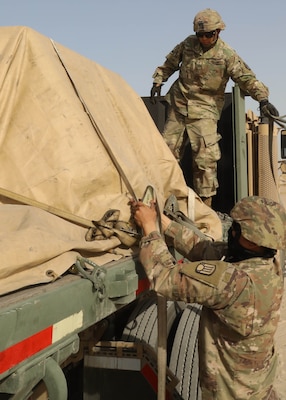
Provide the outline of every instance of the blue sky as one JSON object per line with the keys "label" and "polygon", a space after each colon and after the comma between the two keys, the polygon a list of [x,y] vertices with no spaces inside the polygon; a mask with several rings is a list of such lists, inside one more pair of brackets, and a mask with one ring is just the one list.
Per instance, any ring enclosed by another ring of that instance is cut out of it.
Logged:
{"label": "blue sky", "polygon": [[[286,114],[285,42],[286,32],[286,0],[261,1],[255,0],[223,1],[157,0],[29,0],[1,0],[0,24],[4,26],[19,25],[28,26],[115,72],[122,76],[140,96],[148,96],[152,85],[152,74],[156,67],[164,62],[165,57],[174,46],[193,32],[192,20],[197,12],[207,7],[217,9],[226,24],[226,30],[221,33],[222,39],[232,46],[254,71],[259,79],[263,81],[270,89],[270,100],[278,109],[281,115]],[[247,102],[255,112],[258,106],[256,102]],[[172,80],[163,87],[162,95],[165,94]],[[232,90],[229,84],[227,90]]]}

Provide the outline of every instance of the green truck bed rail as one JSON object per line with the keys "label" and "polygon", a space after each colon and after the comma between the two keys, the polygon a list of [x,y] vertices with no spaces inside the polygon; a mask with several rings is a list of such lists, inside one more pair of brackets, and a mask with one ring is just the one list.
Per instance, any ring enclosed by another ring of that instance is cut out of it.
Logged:
{"label": "green truck bed rail", "polygon": [[[5,296],[0,297],[0,324],[1,328],[0,343],[0,393],[8,393],[14,395],[10,398],[24,400],[36,384],[43,379],[48,388],[50,380],[58,382],[57,388],[52,398],[56,400],[66,398],[63,372],[59,366],[71,355],[77,353],[79,349],[79,333],[109,316],[116,311],[134,300],[143,286],[147,287],[146,278],[137,260],[131,257],[126,259],[110,263],[101,268],[92,264],[93,270],[85,269],[84,275],[77,273],[69,273],[52,283],[22,290]],[[80,259],[80,269],[85,265],[86,259]]]}

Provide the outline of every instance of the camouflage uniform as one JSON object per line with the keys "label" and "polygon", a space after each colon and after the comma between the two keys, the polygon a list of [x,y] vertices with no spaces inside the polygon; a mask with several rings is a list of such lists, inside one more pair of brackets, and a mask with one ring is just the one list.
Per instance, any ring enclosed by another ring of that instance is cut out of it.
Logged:
{"label": "camouflage uniform", "polygon": [[[181,254],[189,260],[180,264],[173,258],[160,234],[155,231],[141,240],[140,259],[154,290],[173,300],[182,300],[188,303],[198,303],[203,305],[199,332],[200,378],[203,400],[215,399],[220,400],[232,399],[243,400],[249,399],[254,400],[278,399],[273,386],[277,364],[277,356],[274,346],[274,335],[278,324],[280,307],[283,290],[283,278],[281,269],[276,259],[253,258],[237,263],[229,263],[220,260],[226,253],[227,243],[221,242],[200,241],[199,237],[191,230],[173,221],[165,232],[166,237]],[[205,261],[194,261],[200,259]]]}
{"label": "camouflage uniform", "polygon": [[166,97],[171,106],[170,113],[165,125],[163,135],[166,142],[178,160],[182,157],[182,145],[184,132],[186,129],[192,147],[193,163],[194,189],[202,197],[209,197],[214,195],[218,186],[217,177],[217,162],[220,158],[220,149],[218,143],[221,137],[217,132],[217,122],[220,117],[224,102],[224,95],[227,82],[231,78],[243,91],[254,99],[260,101],[268,98],[268,89],[264,84],[257,80],[254,73],[244,62],[231,47],[219,38],[214,46],[208,50],[204,51],[195,35],[191,35],[179,44],[167,55],[165,63],[157,68],[153,74],[154,82],[160,84],[166,81],[175,71],[179,70],[179,76],[170,89]]}

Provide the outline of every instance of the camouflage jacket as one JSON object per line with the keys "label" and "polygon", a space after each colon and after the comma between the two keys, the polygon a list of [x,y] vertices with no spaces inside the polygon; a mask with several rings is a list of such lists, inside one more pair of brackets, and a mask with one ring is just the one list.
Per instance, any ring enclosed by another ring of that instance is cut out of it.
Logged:
{"label": "camouflage jacket", "polygon": [[219,38],[214,47],[204,52],[196,36],[191,35],[179,44],[166,56],[166,60],[164,64],[156,69],[153,75],[154,83],[161,83],[166,81],[174,72],[179,70],[179,76],[170,89],[166,97],[169,102],[176,110],[192,119],[203,118],[210,118],[218,120],[220,117],[224,102],[224,94],[227,83],[230,78],[247,94],[258,101],[268,98],[268,88],[261,82],[257,80],[253,72],[237,54],[233,49]]}
{"label": "camouflage jacket", "polygon": [[[267,399],[273,385],[277,363],[277,356],[274,347],[274,335],[278,324],[280,307],[283,290],[283,280],[281,268],[276,260],[255,258],[232,264],[219,260],[225,254],[226,244],[207,241],[199,242],[199,238],[193,231],[173,221],[165,233],[167,240],[185,257],[183,263],[177,263],[169,251],[167,245],[158,232],[153,232],[141,240],[140,259],[151,283],[151,287],[171,300],[182,300],[188,303],[203,304],[199,333],[200,377],[203,399],[213,399],[262,400]],[[198,260],[201,252],[202,258]]]}

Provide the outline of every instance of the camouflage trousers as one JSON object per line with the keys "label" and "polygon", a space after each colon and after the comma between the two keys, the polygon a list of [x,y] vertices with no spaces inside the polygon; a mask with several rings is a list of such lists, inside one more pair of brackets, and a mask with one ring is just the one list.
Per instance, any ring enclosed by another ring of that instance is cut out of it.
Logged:
{"label": "camouflage trousers", "polygon": [[[256,395],[250,395],[246,397],[243,398],[247,399],[246,398],[250,400],[283,400],[276,392],[271,386],[267,391],[267,393]],[[202,400],[212,400],[210,399],[216,400],[214,399],[221,400],[229,400],[234,399],[234,397],[233,397],[228,394],[218,394],[202,387],[202,396],[201,394]],[[238,395],[236,398],[238,398],[242,399],[242,397]]]}
{"label": "camouflage trousers", "polygon": [[171,107],[163,132],[163,138],[178,161],[182,159],[187,142],[186,138],[189,139],[192,151],[192,162],[193,188],[200,197],[210,197],[216,194],[216,190],[218,186],[217,173],[217,162],[221,157],[219,142],[221,135],[217,133],[217,121],[212,119],[191,119],[174,111]]}
{"label": "camouflage trousers", "polygon": [[269,397],[268,397],[264,399],[271,400],[282,400],[278,394],[275,390],[275,389],[272,388],[271,393],[270,391]]}

